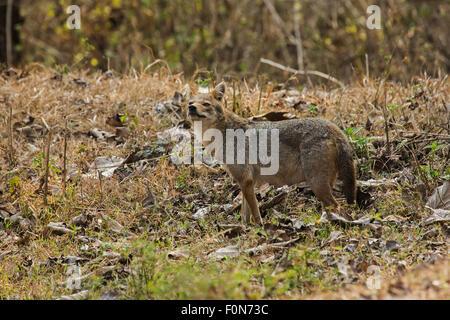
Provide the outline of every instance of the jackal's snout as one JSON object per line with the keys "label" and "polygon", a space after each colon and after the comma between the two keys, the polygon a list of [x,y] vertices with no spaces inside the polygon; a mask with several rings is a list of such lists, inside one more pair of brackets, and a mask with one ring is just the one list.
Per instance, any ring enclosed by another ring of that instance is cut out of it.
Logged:
{"label": "jackal's snout", "polygon": [[188,105],[187,109],[189,118],[193,119],[193,120],[201,118],[206,118],[207,116],[207,115],[204,111],[206,110],[199,110],[199,108],[200,107],[196,106],[196,103],[191,101],[191,102],[188,103]]}
{"label": "jackal's snout", "polygon": [[192,103],[194,102],[189,102],[188,107],[188,112],[191,114],[195,114],[197,110],[194,104]]}

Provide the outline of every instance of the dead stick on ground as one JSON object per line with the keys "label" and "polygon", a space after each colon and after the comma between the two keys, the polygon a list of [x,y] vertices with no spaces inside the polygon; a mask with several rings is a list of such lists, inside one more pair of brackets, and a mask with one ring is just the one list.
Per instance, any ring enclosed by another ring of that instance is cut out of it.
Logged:
{"label": "dead stick on ground", "polygon": [[103,191],[102,182],[102,178],[103,176],[102,171],[98,170],[97,170],[99,182],[100,199],[101,202],[103,202],[103,194],[102,189]]}
{"label": "dead stick on ground", "polygon": [[417,159],[415,152],[414,146],[412,144],[411,148],[405,145],[406,148],[409,149],[413,158],[416,168],[417,171],[421,181],[425,184],[428,193],[431,189],[426,176],[423,172],[421,167]]}
{"label": "dead stick on ground", "polygon": [[68,136],[67,129],[68,129],[67,122],[67,117],[65,123],[64,137],[63,164],[63,195],[65,198],[66,192],[66,188],[67,170],[67,164],[66,166],[67,158],[67,134]]}
{"label": "dead stick on ground", "polygon": [[384,83],[384,91],[385,99],[383,109],[384,125],[385,129],[386,143],[386,152],[387,156],[390,156],[391,154],[391,148],[389,134],[389,130],[387,106],[387,92],[386,83]]}
{"label": "dead stick on ground", "polygon": [[262,93],[262,85],[260,81],[260,79],[258,79],[259,92],[258,105],[258,109],[257,109],[259,113],[261,107]]}
{"label": "dead stick on ground", "polygon": [[236,96],[235,92],[236,94],[235,87],[235,83],[234,79],[232,83],[233,95],[233,100],[232,111],[235,112],[236,112]]}
{"label": "dead stick on ground", "polygon": [[395,50],[395,48],[393,52],[391,55],[387,64],[387,67],[383,74],[383,78],[378,87],[375,96],[373,105],[376,110],[378,106],[378,94],[381,87],[381,85],[383,85],[385,97],[384,105],[382,108],[383,115],[384,119],[385,130],[386,140],[386,152],[387,156],[390,156],[391,150],[389,138],[389,131],[387,109],[387,94],[386,83],[389,77],[390,73],[390,67]]}
{"label": "dead stick on ground", "polygon": [[304,75],[308,74],[309,75],[313,75],[321,77],[326,79],[337,84],[343,88],[344,84],[337,79],[329,75],[319,71],[312,70],[300,71],[302,70],[297,70],[293,68],[284,66],[280,64],[270,60],[269,59],[261,58],[260,60],[261,62],[272,66],[282,70],[285,71],[296,74]]}
{"label": "dead stick on ground", "polygon": [[48,204],[47,199],[48,190],[48,186],[49,166],[49,157],[50,153],[51,135],[51,131],[48,131],[47,135],[46,154],[46,162],[45,171],[44,190],[44,205],[46,205]]}
{"label": "dead stick on ground", "polygon": [[383,81],[384,85],[384,89],[385,99],[383,109],[383,113],[385,125],[386,145],[386,151],[388,156],[392,155],[391,154],[391,149],[389,135],[388,115],[387,104],[387,92],[386,83],[390,74],[390,67],[395,50],[394,48],[394,50],[390,57],[387,65],[387,69],[385,71],[384,79]]}
{"label": "dead stick on ground", "polygon": [[[94,166],[95,172],[97,172],[98,179],[99,181],[99,185],[100,201],[103,201],[102,186],[102,171],[98,169],[97,165],[97,161],[95,159],[94,162]],[[97,156],[96,157],[97,159]]]}
{"label": "dead stick on ground", "polygon": [[370,75],[369,72],[369,62],[368,55],[366,52],[365,56],[366,72],[366,78],[368,82],[369,80]]}
{"label": "dead stick on ground", "polygon": [[9,135],[8,139],[9,151],[9,161],[11,166],[14,166],[14,157],[13,140],[12,111],[12,107],[10,103],[9,102],[9,97],[5,95],[4,98],[5,103],[7,108],[9,112],[9,118],[8,127]]}

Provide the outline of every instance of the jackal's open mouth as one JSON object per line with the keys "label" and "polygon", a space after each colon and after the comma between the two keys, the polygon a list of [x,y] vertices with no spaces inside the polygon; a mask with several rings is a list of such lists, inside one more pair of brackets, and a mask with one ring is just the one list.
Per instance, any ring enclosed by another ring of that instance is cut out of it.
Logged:
{"label": "jackal's open mouth", "polygon": [[206,116],[198,114],[196,110],[189,110],[189,116],[195,118],[206,118]]}

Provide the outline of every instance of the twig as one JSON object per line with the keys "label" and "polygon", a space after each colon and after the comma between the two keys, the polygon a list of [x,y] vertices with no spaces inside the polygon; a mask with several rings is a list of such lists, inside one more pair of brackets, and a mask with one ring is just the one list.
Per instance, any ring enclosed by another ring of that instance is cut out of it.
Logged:
{"label": "twig", "polygon": [[232,83],[233,95],[233,100],[232,111],[235,112],[236,112],[236,95],[235,86],[235,82],[233,79]]}
{"label": "twig", "polygon": [[67,117],[65,123],[64,137],[64,141],[63,160],[63,194],[64,198],[66,194],[66,188],[67,170],[67,164],[66,166],[67,158]]}
{"label": "twig", "polygon": [[387,70],[385,70],[385,74],[383,82],[384,82],[384,89],[385,99],[383,109],[383,113],[385,125],[386,145],[386,152],[389,157],[391,153],[391,149],[389,137],[389,130],[387,114],[387,93],[386,82],[389,76],[390,72],[390,67],[394,53],[395,52],[393,52],[390,57],[387,66]]}
{"label": "twig", "polygon": [[50,146],[51,142],[51,131],[48,131],[47,141],[46,150],[46,164],[45,171],[44,190],[44,204],[46,207],[48,203],[47,201],[48,185],[49,165]]}
{"label": "twig", "polygon": [[280,27],[286,35],[288,39],[291,43],[295,44],[298,42],[297,41],[292,35],[289,31],[286,25],[278,13],[273,5],[270,0],[264,0],[264,3],[271,13],[275,21]]}
{"label": "twig", "polygon": [[[448,133],[450,133],[450,112],[447,112],[447,128],[445,128]],[[444,109],[444,111],[447,111],[448,109],[448,107],[447,107],[445,102],[443,98],[442,100],[442,102]]]}
{"label": "twig", "polygon": [[273,18],[285,34],[288,39],[291,43],[295,44],[297,53],[297,58],[298,70],[301,71],[296,73],[306,75],[308,83],[312,88],[312,83],[309,77],[310,73],[306,71],[304,63],[304,54],[302,42],[301,37],[299,16],[300,16],[299,9],[300,11],[300,1],[294,1],[294,28],[295,38],[291,33],[286,24],[282,19],[271,2],[270,0],[264,0],[265,5],[270,11]]}
{"label": "twig", "polygon": [[308,74],[309,75],[313,75],[321,77],[326,79],[337,84],[343,88],[344,88],[344,84],[337,79],[329,75],[319,71],[311,70],[305,70],[305,71],[293,69],[294,68],[284,66],[271,60],[263,58],[260,59],[261,62],[285,71],[296,74],[304,75]]}
{"label": "twig", "polygon": [[11,32],[12,28],[12,12],[13,0],[8,0],[7,2],[6,23],[6,55],[8,68],[12,65],[12,36]]}
{"label": "twig", "polygon": [[262,98],[262,85],[259,80],[258,78],[259,90],[258,106],[257,111],[258,109],[258,113],[260,110]]}
{"label": "twig", "polygon": [[41,117],[41,119],[47,130],[48,131],[50,131],[50,129],[49,125],[48,125],[43,117]]}
{"label": "twig", "polygon": [[142,73],[144,73],[149,69],[156,64],[161,63],[165,64],[169,73],[170,76],[172,76],[172,73],[168,64],[165,60],[157,59],[155,61],[148,65],[146,67],[143,71]]}
{"label": "twig", "polygon": [[8,142],[9,146],[9,161],[11,166],[13,167],[14,165],[14,157],[13,138],[12,118],[12,107],[10,103],[9,102],[9,97],[5,95],[4,98],[5,104],[9,112],[9,124],[8,122],[9,140]]}
{"label": "twig", "polygon": [[[300,25],[300,2],[297,0],[294,3],[294,30],[296,43],[297,57],[298,69],[302,71],[306,71],[304,62],[304,54],[301,36]],[[312,88],[312,83],[310,77],[309,77],[307,72],[306,73],[306,75],[308,83]]]}
{"label": "twig", "polygon": [[410,149],[409,147],[405,145],[405,147],[409,149],[413,158],[414,162],[416,166],[417,171],[420,178],[425,185],[428,193],[429,190],[431,190],[428,182],[428,178],[423,174],[422,170],[415,154],[415,150],[413,144]]}
{"label": "twig", "polygon": [[391,146],[389,136],[389,127],[388,123],[387,106],[387,92],[386,83],[384,83],[384,90],[385,100],[383,108],[384,125],[385,129],[386,143],[386,153],[389,157],[391,153]]}
{"label": "twig", "polygon": [[365,56],[366,72],[366,78],[368,82],[369,79],[369,75],[370,77],[369,70],[369,64],[368,55],[366,52]]}
{"label": "twig", "polygon": [[97,171],[99,182],[100,199],[100,202],[103,202],[103,192],[102,192],[103,190],[102,183],[103,185],[102,180],[103,175],[102,172],[99,170],[97,170]]}

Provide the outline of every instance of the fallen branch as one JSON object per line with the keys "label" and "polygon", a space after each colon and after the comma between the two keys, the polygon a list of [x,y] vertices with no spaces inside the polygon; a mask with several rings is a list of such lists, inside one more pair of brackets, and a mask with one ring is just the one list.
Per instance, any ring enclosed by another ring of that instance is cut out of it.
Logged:
{"label": "fallen branch", "polygon": [[265,243],[256,247],[251,248],[249,249],[243,250],[243,252],[250,255],[251,256],[261,254],[268,250],[273,249],[284,249],[286,248],[293,243],[294,243],[300,240],[300,238],[299,237],[287,241],[276,243],[271,243],[269,244]]}
{"label": "fallen branch", "polygon": [[260,62],[261,62],[285,71],[296,74],[305,75],[313,75],[321,77],[326,79],[337,84],[343,88],[344,84],[337,79],[329,75],[319,71],[312,70],[300,71],[302,70],[297,70],[293,68],[284,66],[280,64],[270,60],[261,57]]}
{"label": "fallen branch", "polygon": [[285,199],[288,193],[286,192],[282,192],[271,199],[265,202],[261,205],[260,210],[263,211],[269,209],[278,204]]}

